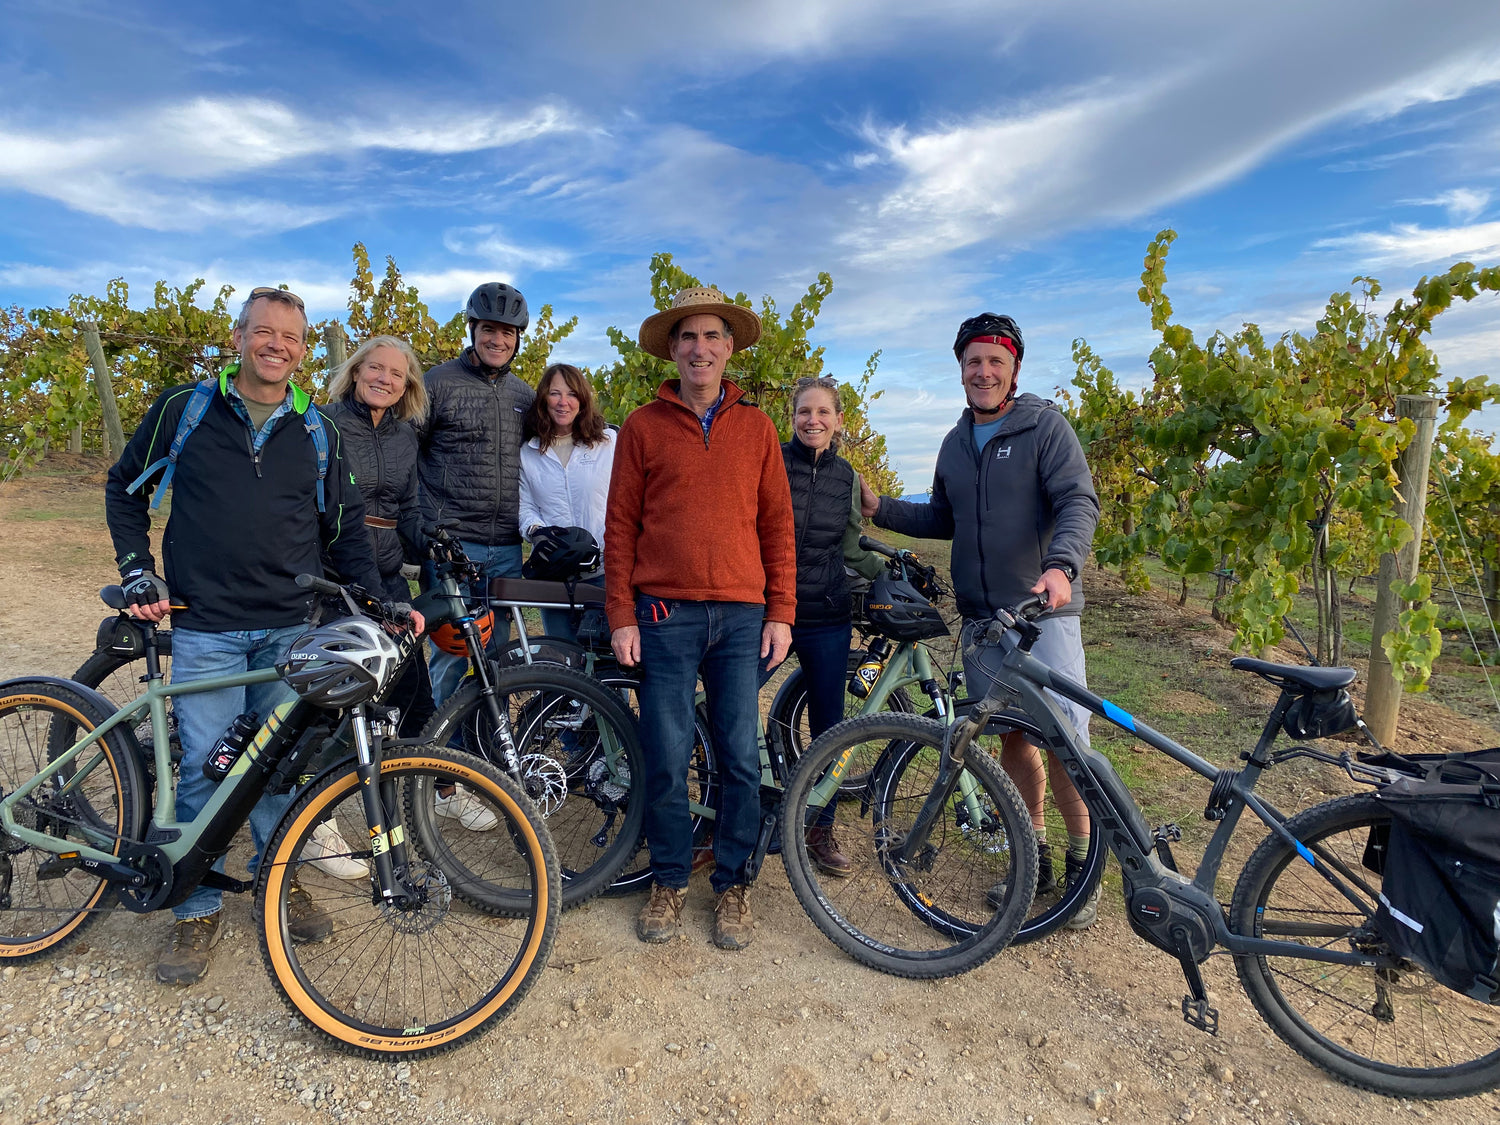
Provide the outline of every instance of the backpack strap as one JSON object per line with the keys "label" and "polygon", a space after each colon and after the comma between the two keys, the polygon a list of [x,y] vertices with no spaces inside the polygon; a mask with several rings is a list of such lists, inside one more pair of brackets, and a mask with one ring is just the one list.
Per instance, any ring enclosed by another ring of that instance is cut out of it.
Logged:
{"label": "backpack strap", "polygon": [[[141,475],[127,487],[127,493],[135,493],[160,468],[165,467],[149,506],[152,511],[158,509],[165,494],[170,485],[180,453],[187,439],[205,415],[216,390],[216,380],[207,378],[196,384],[178,423],[177,429],[166,456],[149,465]],[[320,511],[322,475],[319,479]]]}
{"label": "backpack strap", "polygon": [[325,511],[325,482],[329,460],[329,445],[326,431],[321,414],[313,403],[309,402],[303,416],[304,425],[316,451],[318,464],[316,488],[317,509],[320,514]]}

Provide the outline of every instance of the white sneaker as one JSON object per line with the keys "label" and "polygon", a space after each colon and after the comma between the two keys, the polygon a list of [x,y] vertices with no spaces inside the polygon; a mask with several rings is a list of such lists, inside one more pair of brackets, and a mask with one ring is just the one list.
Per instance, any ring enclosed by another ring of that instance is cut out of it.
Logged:
{"label": "white sneaker", "polygon": [[484,832],[492,830],[498,825],[498,817],[473,795],[459,786],[455,786],[453,792],[446,797],[439,793],[435,795],[434,808],[439,816],[458,820],[465,829],[475,832]]}
{"label": "white sneaker", "polygon": [[366,879],[369,872],[368,863],[351,857],[352,848],[341,835],[335,822],[331,819],[317,824],[302,851],[302,858],[328,874],[340,879],[355,881]]}

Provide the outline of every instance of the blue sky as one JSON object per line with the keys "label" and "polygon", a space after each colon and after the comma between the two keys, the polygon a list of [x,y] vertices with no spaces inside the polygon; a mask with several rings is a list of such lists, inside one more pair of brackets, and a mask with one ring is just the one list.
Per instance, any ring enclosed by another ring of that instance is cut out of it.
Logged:
{"label": "blue sky", "polygon": [[[153,281],[291,285],[320,317],[343,309],[354,240],[395,259],[442,319],[482,280],[504,278],[581,325],[556,356],[591,364],[611,359],[605,326],[635,327],[648,312],[648,258],[661,249],[707,280],[790,305],[820,269],[836,283],[816,330],[834,375],[857,376],[869,351],[883,349],[874,417],[909,488],[925,488],[938,442],[963,406],[950,344],[960,319],[986,309],[1014,314],[1028,336],[1022,387],[1046,394],[1071,379],[1070,341],[1086,337],[1128,384],[1142,383],[1153,338],[1135,292],[1146,242],[1164,225],[1180,232],[1167,266],[1177,316],[1200,333],[1255,320],[1270,334],[1308,329],[1329,293],[1373,273],[1392,298],[1459,259],[1500,263],[1500,5],[1490,0],[1232,5],[1192,2],[893,0],[492,4],[273,3],[248,7],[82,0],[23,5],[0,0],[0,300],[35,307],[124,278],[144,297]],[[1486,297],[1443,318],[1435,339],[1447,375],[1499,374],[1500,302]]]}

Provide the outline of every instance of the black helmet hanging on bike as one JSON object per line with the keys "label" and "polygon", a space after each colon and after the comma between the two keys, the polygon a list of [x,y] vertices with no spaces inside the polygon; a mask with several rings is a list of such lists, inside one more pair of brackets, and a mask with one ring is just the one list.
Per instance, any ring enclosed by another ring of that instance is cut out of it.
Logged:
{"label": "black helmet hanging on bike", "polygon": [[549,581],[565,581],[578,578],[598,568],[600,561],[599,546],[590,532],[585,528],[552,526],[539,529],[534,535],[532,550],[522,569],[525,578]]}
{"label": "black helmet hanging on bike", "polygon": [[987,312],[965,320],[960,326],[954,344],[954,354],[961,364],[965,348],[977,339],[983,342],[995,342],[1011,351],[1018,370],[1024,356],[1024,343],[1021,331],[1012,317]]}
{"label": "black helmet hanging on bike", "polygon": [[913,641],[948,635],[949,631],[938,610],[924,599],[909,582],[883,575],[873,581],[865,598],[865,615],[873,631],[897,641]]}
{"label": "black helmet hanging on bike", "polygon": [[503,282],[490,282],[477,287],[470,296],[464,312],[471,332],[476,321],[488,321],[514,327],[518,335],[525,332],[529,322],[529,314],[526,300],[519,290]]}
{"label": "black helmet hanging on bike", "polygon": [[346,618],[311,630],[292,642],[285,661],[277,666],[282,678],[306,701],[319,707],[340,709],[372,700],[390,682],[401,662],[401,652],[394,640],[379,624],[364,618]]}

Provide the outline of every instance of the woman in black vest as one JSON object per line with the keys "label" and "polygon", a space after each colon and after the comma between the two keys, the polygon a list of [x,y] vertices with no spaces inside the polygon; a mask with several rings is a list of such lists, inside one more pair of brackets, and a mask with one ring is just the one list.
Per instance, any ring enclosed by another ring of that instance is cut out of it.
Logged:
{"label": "woman in black vest", "polygon": [[[781,446],[791,491],[797,550],[797,606],[791,649],[799,659],[807,687],[809,728],[814,738],[843,718],[847,661],[852,635],[851,592],[845,565],[872,579],[883,571],[880,558],[858,546],[862,531],[858,477],[852,466],[835,452],[843,422],[836,380],[825,377],[800,379],[793,394],[793,438]],[[809,854],[823,873],[839,876],[851,874],[852,866],[836,845],[829,827],[819,824],[808,831]]]}

